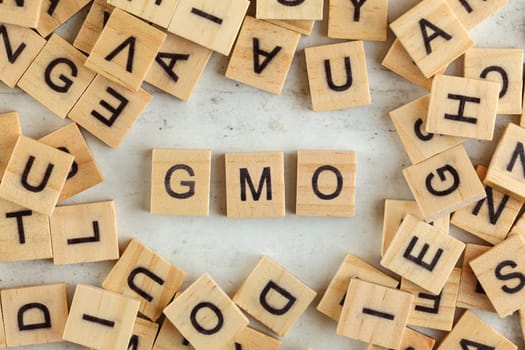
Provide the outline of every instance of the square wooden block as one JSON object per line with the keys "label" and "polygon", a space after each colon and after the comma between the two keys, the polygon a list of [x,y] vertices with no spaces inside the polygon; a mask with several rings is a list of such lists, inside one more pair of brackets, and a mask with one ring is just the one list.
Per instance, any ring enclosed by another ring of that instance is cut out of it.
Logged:
{"label": "square wooden block", "polygon": [[439,75],[434,78],[431,92],[427,117],[426,131],[429,132],[461,137],[485,140],[492,140],[494,131],[500,87],[498,83],[485,80],[471,79],[449,76]]}
{"label": "square wooden block", "polygon": [[[522,267],[525,263],[525,238],[521,235],[512,235],[506,240],[493,247],[478,257],[470,261],[470,265],[474,273],[499,316],[503,318],[510,315],[515,311],[525,306],[525,279]],[[516,279],[520,281],[517,284]]]}
{"label": "square wooden block", "polygon": [[169,305],[163,310],[166,317],[195,348],[201,350],[211,350],[222,349],[236,334],[247,326],[249,321],[220,287],[211,278],[208,274],[204,274],[183,292]]}
{"label": "square wooden block", "polygon": [[495,0],[487,1],[465,0],[460,1],[456,0],[446,0],[452,11],[458,18],[466,29],[470,30],[492,15],[507,4],[509,0]]}
{"label": "square wooden block", "polygon": [[25,73],[19,81],[17,86],[27,93],[61,118],[65,118],[70,111],[96,75],[94,72],[84,66],[86,58],[82,53],[55,33],[50,39]]}
{"label": "square wooden block", "polygon": [[185,101],[189,99],[201,76],[212,54],[211,50],[178,36],[174,34],[169,33],[146,76],[145,81],[154,86],[164,91]]}
{"label": "square wooden block", "polygon": [[118,237],[115,208],[113,201],[104,201],[63,206],[57,207],[50,219],[50,223],[54,256],[54,264],[59,265],[80,263],[110,260],[115,260],[119,258]]}
{"label": "square wooden block", "polygon": [[25,1],[9,1],[5,0],[5,1],[0,2],[0,23],[11,24],[25,27],[36,28],[39,22],[41,10],[43,4],[43,0]]}
{"label": "square wooden block", "polygon": [[154,344],[152,350],[192,350],[194,349],[191,345],[167,318],[163,322]]}
{"label": "square wooden block", "polygon": [[15,146],[0,185],[0,198],[13,202],[21,206],[49,216],[52,214],[73,163],[74,157],[66,153],[44,144],[24,136],[20,136]]}
{"label": "square wooden block", "polygon": [[1,298],[6,338],[8,347],[16,347],[26,345],[32,345],[53,343],[62,341],[62,335],[68,314],[68,310],[66,284],[43,285],[11,289],[5,289],[1,291]]}
{"label": "square wooden block", "polygon": [[133,330],[139,306],[139,302],[121,295],[95,287],[87,285],[78,284],[76,288],[63,336],[63,339],[70,342],[101,350],[108,350],[127,349]]}
{"label": "square wooden block", "polygon": [[456,305],[461,308],[468,309],[482,310],[484,311],[495,312],[494,307],[493,307],[484,290],[474,274],[470,266],[470,261],[478,257],[490,249],[492,247],[468,243],[465,248],[463,259],[462,269],[458,299]]}
{"label": "square wooden block", "polygon": [[484,183],[495,189],[521,201],[525,201],[525,129],[511,123],[509,123],[500,139],[492,156]]}
{"label": "square wooden block", "polygon": [[153,149],[152,154],[151,195],[151,200],[150,213],[160,215],[195,216],[209,216],[209,210],[210,186],[211,170],[211,151],[162,149]]}
{"label": "square wooden block", "polygon": [[250,2],[246,0],[224,0],[219,2],[215,1],[201,0],[179,0],[175,12],[168,30],[173,33],[224,55],[229,55],[244,18]]}
{"label": "square wooden block", "polygon": [[464,243],[450,236],[444,234],[434,227],[412,216],[407,215],[400,226],[392,242],[381,260],[380,264],[433,294],[439,294],[446,283],[465,247]]}
{"label": "square wooden block", "polygon": [[474,45],[474,42],[458,19],[444,0],[423,0],[390,24],[390,27],[403,46],[426,78],[430,78],[457,58]]}
{"label": "square wooden block", "polygon": [[86,17],[73,43],[75,47],[84,52],[89,54],[94,46],[103,29],[109,18],[114,7],[110,5],[104,0],[94,0]]}
{"label": "square wooden block", "polygon": [[119,8],[136,16],[141,18],[147,22],[156,24],[164,28],[168,27],[173,16],[179,0],[164,0],[160,1],[140,0],[108,0],[109,4]]}
{"label": "square wooden block", "polygon": [[414,300],[409,318],[407,323],[408,325],[448,331],[452,330],[453,326],[457,300],[458,296],[461,273],[461,268],[454,268],[447,281],[440,293],[436,294],[429,293],[422,288],[405,279],[401,279],[401,290],[410,293],[414,296]]}
{"label": "square wooden block", "polygon": [[173,298],[175,294],[179,289],[184,281],[186,276],[185,272],[178,268],[167,260],[160,256],[137,240],[132,240],[128,245],[121,257],[115,265],[102,284],[103,288],[141,301],[139,311],[152,320],[157,320],[161,315],[163,310]]}
{"label": "square wooden block", "polygon": [[237,218],[260,217],[280,217],[285,216],[285,194],[284,171],[284,161],[282,152],[261,152],[259,153],[226,153],[225,158],[226,186],[227,216]]}
{"label": "square wooden block", "polygon": [[347,292],[347,297],[344,304],[337,328],[337,335],[359,340],[384,347],[396,349],[400,347],[413,300],[413,295],[398,290],[374,284],[354,278],[350,282]]}
{"label": "square wooden block", "polygon": [[484,79],[500,83],[499,100],[497,111],[498,114],[522,114],[522,108],[523,67],[523,49],[500,49],[472,48],[465,53],[464,62],[464,75],[466,78],[479,79]]}
{"label": "square wooden block", "polygon": [[277,334],[281,336],[286,335],[311,303],[316,295],[316,292],[269,258],[264,256],[244,282],[233,298],[234,302],[249,314]]}
{"label": "square wooden block", "polygon": [[117,8],[113,10],[111,15],[89,55],[85,63],[87,67],[113,81],[137,93],[166,37],[164,32]]}
{"label": "square wooden block", "polygon": [[383,272],[357,257],[348,253],[327,288],[322,298],[317,307],[317,310],[334,320],[338,321],[340,317],[341,311],[345,301],[347,289],[351,279],[355,278],[392,288],[398,287],[399,281],[389,276]]}
{"label": "square wooden block", "polygon": [[389,113],[390,117],[408,155],[412,163],[416,164],[435,155],[453,147],[463,142],[464,138],[429,133],[425,132],[430,98],[428,95],[417,99],[390,112]]}
{"label": "square wooden block", "polygon": [[38,141],[73,155],[75,158],[69,173],[65,184],[58,201],[61,202],[102,182],[103,178],[101,172],[96,163],[87,143],[75,122],[70,124],[55,131],[39,139]]}
{"label": "square wooden block", "polygon": [[137,317],[133,329],[132,334],[130,338],[127,350],[152,350],[153,345],[156,337],[159,326],[158,324],[139,317]]}
{"label": "square wooden block", "polygon": [[403,174],[417,202],[424,217],[431,220],[449,214],[454,211],[467,205],[478,201],[486,196],[485,190],[475,171],[475,170],[462,144],[438,154],[416,165],[411,166],[403,170]]}
{"label": "square wooden block", "polygon": [[71,18],[92,0],[70,0],[66,1],[54,0],[44,0],[42,5],[40,17],[38,25],[36,29],[41,36],[46,37],[57,29],[61,25]]}
{"label": "square wooden block", "polygon": [[19,116],[17,112],[11,112],[7,113],[0,114],[0,130],[2,130],[2,136],[0,139],[0,177],[2,177],[6,169],[7,165],[12,153],[18,138],[22,133],[20,123]]}
{"label": "square wooden block", "polygon": [[323,10],[324,0],[310,0],[288,1],[262,0],[258,0],[256,3],[256,17],[259,19],[272,19],[295,20],[323,20]]}
{"label": "square wooden block", "polygon": [[110,147],[115,148],[120,145],[136,121],[154,97],[141,88],[138,92],[133,92],[98,74],[97,76],[67,116]]}
{"label": "square wooden block", "polygon": [[281,94],[288,73],[300,38],[300,34],[291,30],[248,16],[247,15],[242,26],[225,75],[228,78],[257,88],[275,94]]}
{"label": "square wooden block", "polygon": [[0,81],[4,82],[9,88],[14,88],[22,76],[46,43],[46,40],[29,28],[6,24],[0,24],[0,34],[8,44],[9,50],[6,49],[6,45],[0,45]]}
{"label": "square wooden block", "polygon": [[510,350],[516,350],[517,346],[503,336],[486,323],[480,319],[470,311],[466,311],[456,324],[453,330],[449,333],[436,350],[467,349],[487,349]]}
{"label": "square wooden block", "polygon": [[242,330],[236,334],[232,341],[231,341],[221,350],[236,350],[240,349],[245,350],[279,350],[281,345],[281,341],[277,339],[250,327],[247,327]]}
{"label": "square wooden block", "polygon": [[[523,205],[523,202],[508,196],[494,189],[489,186],[485,186],[487,197],[478,202],[469,205],[456,211],[452,216],[451,223],[456,226],[492,244],[496,244],[504,240],[510,231],[513,224]],[[485,178],[487,170],[486,167],[478,165],[476,170],[481,180]]]}
{"label": "square wooden block", "polygon": [[303,35],[308,36],[312,33],[314,25],[316,21],[312,20],[272,20],[268,19],[266,21],[297,32]]}
{"label": "square wooden block", "polygon": [[352,151],[325,151],[299,150],[297,153],[297,171],[296,214],[303,216],[329,216],[350,217],[354,216],[355,203],[356,169],[356,164],[355,153]]}
{"label": "square wooden block", "polygon": [[[435,343],[434,339],[421,333],[415,331],[409,328],[405,328],[403,338],[401,344],[400,349],[407,350],[432,350]],[[379,346],[370,344],[366,350],[385,350],[386,348]]]}
{"label": "square wooden block", "polygon": [[328,38],[362,40],[386,41],[387,37],[388,21],[388,0],[349,1],[341,0],[329,0],[328,34]]}
{"label": "square wooden block", "polygon": [[304,49],[305,54],[312,106],[314,111],[325,111],[342,109],[371,104],[371,100],[366,63],[364,47],[362,41],[356,41],[306,48]]}

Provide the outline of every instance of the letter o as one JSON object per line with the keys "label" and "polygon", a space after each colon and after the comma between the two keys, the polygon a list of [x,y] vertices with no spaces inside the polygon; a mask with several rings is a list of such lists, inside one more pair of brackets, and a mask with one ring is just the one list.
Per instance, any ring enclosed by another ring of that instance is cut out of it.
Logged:
{"label": "letter o", "polygon": [[[224,324],[224,319],[223,315],[221,311],[218,307],[213,304],[209,302],[201,302],[194,307],[191,312],[190,316],[190,320],[193,326],[199,333],[207,335],[212,335],[220,331]],[[217,319],[217,324],[212,328],[207,329],[202,326],[197,320],[197,314],[200,310],[205,308],[210,309],[216,315]]]}

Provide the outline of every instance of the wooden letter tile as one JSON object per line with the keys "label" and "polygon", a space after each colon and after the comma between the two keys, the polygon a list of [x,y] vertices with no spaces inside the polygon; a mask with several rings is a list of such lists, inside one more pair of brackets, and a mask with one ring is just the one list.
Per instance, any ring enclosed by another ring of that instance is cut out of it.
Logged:
{"label": "wooden letter tile", "polygon": [[135,323],[130,340],[129,339],[128,350],[152,350],[153,345],[156,337],[159,326],[157,323],[149,321],[139,317],[137,317]]}
{"label": "wooden letter tile", "polygon": [[24,27],[36,28],[39,22],[41,10],[43,4],[43,0],[25,1],[5,0],[0,3],[0,23],[12,24]]}
{"label": "wooden letter tile", "polygon": [[236,218],[259,217],[278,217],[285,216],[285,193],[283,156],[282,152],[264,152],[259,153],[227,153],[225,156],[227,211],[227,216]]}
{"label": "wooden letter tile", "polygon": [[509,236],[513,234],[525,234],[525,215],[522,214],[516,221],[512,227],[510,233],[509,231]]}
{"label": "wooden letter tile", "polygon": [[412,163],[416,164],[435,155],[462,143],[464,139],[456,137],[429,133],[425,132],[429,102],[429,96],[424,96],[394,110],[389,113],[397,132]]}
{"label": "wooden letter tile", "polygon": [[94,0],[88,13],[77,35],[73,44],[75,47],[84,52],[89,54],[94,46],[110,16],[114,8],[112,5],[107,4],[106,0]]}
{"label": "wooden letter tile", "polygon": [[312,33],[314,25],[316,21],[312,20],[268,20],[266,21],[280,26],[281,27],[295,31],[303,35],[309,36]]}
{"label": "wooden letter tile", "polygon": [[[409,328],[405,328],[403,338],[399,349],[406,350],[432,350],[435,343],[434,339],[421,333],[415,331]],[[374,345],[369,345],[368,350],[382,350],[387,349],[380,346]]]}
{"label": "wooden letter tile", "polygon": [[46,40],[30,29],[14,25],[4,24],[0,24],[0,37],[3,37],[3,45],[0,44],[0,81],[4,82],[9,88],[14,88],[24,73],[44,46],[46,42]]}
{"label": "wooden letter tile", "polygon": [[452,330],[456,306],[458,295],[461,272],[461,268],[454,268],[445,285],[439,294],[430,294],[422,288],[405,279],[401,280],[401,290],[410,293],[414,296],[414,300],[409,318],[407,324],[409,325],[448,331]]}
{"label": "wooden letter tile", "polygon": [[16,143],[18,138],[22,134],[20,123],[19,116],[17,112],[12,112],[8,113],[0,114],[0,130],[2,130],[2,136],[0,139],[0,177],[2,177],[6,169],[7,165]]}
{"label": "wooden letter tile", "polygon": [[249,1],[245,0],[224,0],[220,2],[204,0],[179,0],[174,16],[168,29],[171,32],[224,55],[229,55],[249,5]]}
{"label": "wooden letter tile", "polygon": [[176,35],[169,33],[146,76],[145,81],[154,86],[164,91],[185,101],[189,99],[207,64],[213,51]]}
{"label": "wooden letter tile", "polygon": [[1,291],[1,297],[6,337],[8,347],[16,347],[26,345],[32,345],[53,343],[62,341],[62,335],[68,314],[66,284],[55,284],[11,289],[6,289]]}
{"label": "wooden letter tile", "polygon": [[353,278],[348,287],[346,299],[342,310],[337,329],[337,335],[359,340],[384,347],[396,349],[400,347],[413,299],[412,295],[404,292]]}
{"label": "wooden letter tile", "polygon": [[491,140],[493,136],[500,88],[500,84],[486,80],[471,79],[449,76],[439,75],[434,78],[429,104],[426,127],[427,132],[437,133],[468,138]]}
{"label": "wooden letter tile", "polygon": [[257,88],[275,94],[280,94],[284,85],[289,70],[301,35],[298,33],[273,24],[247,16],[245,19],[230,60],[225,76],[228,78]]}
{"label": "wooden letter tile", "polygon": [[330,38],[345,39],[364,40],[385,41],[387,37],[388,21],[388,0],[349,1],[341,0],[329,0],[328,37]]}
{"label": "wooden letter tile", "polygon": [[153,149],[152,161],[151,200],[150,213],[160,215],[197,216],[209,216],[210,181],[211,173],[211,151],[160,149]]}
{"label": "wooden letter tile", "polygon": [[39,22],[36,30],[44,37],[46,37],[57,29],[61,25],[72,17],[92,0],[44,0],[42,6]]}
{"label": "wooden letter tile", "polygon": [[445,235],[440,231],[432,226],[412,216],[407,215],[400,226],[395,236],[381,261],[381,265],[389,269],[428,291],[434,294],[439,294],[446,283],[455,265],[463,251],[465,244],[451,236]]}
{"label": "wooden letter tile", "polygon": [[272,19],[295,20],[323,20],[323,7],[324,1],[322,0],[284,1],[272,0],[258,0],[256,3],[256,17],[260,19]]}
{"label": "wooden letter tile", "polygon": [[139,91],[141,85],[166,37],[165,33],[135,17],[117,8],[112,13],[101,33],[86,62],[87,67],[113,81],[118,83],[135,92]]}
{"label": "wooden letter tile", "polygon": [[118,240],[116,221],[115,207],[113,201],[106,201],[63,206],[57,207],[50,219],[50,223],[54,256],[54,263],[58,265],[119,259]]}
{"label": "wooden letter tile", "polygon": [[64,152],[24,136],[20,136],[16,144],[1,182],[0,183],[0,197],[20,205],[21,206],[49,216],[53,211],[66,180],[74,159],[74,157]]}
{"label": "wooden letter tile", "polygon": [[74,121],[110,147],[115,148],[119,146],[131,128],[147,106],[154,97],[141,88],[138,92],[133,92],[107,79],[100,75],[97,76],[68,115],[68,117]]}
{"label": "wooden letter tile", "polygon": [[474,42],[444,0],[423,0],[389,25],[403,46],[426,78],[430,78],[473,46]]}
{"label": "wooden letter tile", "polygon": [[167,318],[196,349],[203,350],[214,350],[221,349],[240,331],[248,325],[249,321],[233,302],[208,274],[204,274],[176,298],[164,311]]}
{"label": "wooden letter tile", "polygon": [[1,297],[0,300],[0,348],[2,348],[2,349],[6,347],[6,341],[4,323],[3,318],[3,314],[1,304]]}
{"label": "wooden letter tile", "polygon": [[103,178],[101,173],[95,161],[86,141],[75,122],[70,124],[51,133],[38,140],[40,142],[59,149],[73,155],[75,159],[68,175],[67,180],[61,193],[58,201],[60,202],[65,200],[102,182]]}
{"label": "wooden letter tile", "polygon": [[59,36],[54,34],[19,81],[18,86],[27,93],[61,118],[65,118],[68,113],[78,100],[95,76],[94,72],[84,67],[86,57],[79,51],[66,41]]}
{"label": "wooden letter tile", "polygon": [[124,10],[143,19],[148,22],[154,23],[164,28],[167,28],[174,14],[178,1],[179,0],[164,0],[160,1],[142,0],[108,0],[109,4]]}
{"label": "wooden letter tile", "polygon": [[348,254],[334,276],[317,307],[317,310],[334,320],[338,322],[346,296],[347,289],[351,279],[355,278],[392,288],[398,287],[399,281],[391,277],[369,264],[359,258],[352,255]]}
{"label": "wooden letter tile", "polygon": [[167,306],[181,286],[185,278],[185,273],[174,265],[145,246],[136,240],[132,240],[129,244],[119,260],[103,282],[103,288],[138,300],[141,302],[139,311],[152,320],[157,320],[162,313],[163,309]]}
{"label": "wooden letter tile", "polygon": [[260,322],[280,336],[286,335],[311,303],[316,295],[316,292],[303,283],[290,273],[267,257],[263,257],[244,282],[239,290],[235,295],[233,299],[241,308]]}
{"label": "wooden letter tile", "polygon": [[86,285],[78,284],[76,288],[63,336],[64,340],[85,346],[101,350],[122,350],[127,349],[135,323],[137,313],[139,306],[139,302],[121,295],[95,287]]}
{"label": "wooden letter tile", "polygon": [[193,350],[193,348],[190,344],[180,333],[171,322],[166,318],[163,322],[159,332],[156,339],[152,350]]}
{"label": "wooden letter tile", "polygon": [[416,165],[411,166],[403,170],[404,176],[419,206],[424,217],[431,220],[449,214],[454,211],[467,205],[478,201],[486,196],[485,190],[462,144],[453,148],[436,155]]}
{"label": "wooden letter tile", "polygon": [[281,341],[268,335],[249,327],[246,327],[235,335],[234,339],[227,344],[222,350],[279,350],[281,345]]}
{"label": "wooden letter tile", "polygon": [[355,200],[355,186],[356,166],[355,153],[351,151],[312,151],[300,150],[297,154],[297,187],[296,214],[304,216],[332,216],[349,217],[354,216]]}
{"label": "wooden letter tile", "polygon": [[358,106],[371,104],[371,97],[369,88],[364,47],[362,41],[358,41],[305,48],[306,61],[312,104],[313,111],[325,111],[343,109]]}
{"label": "wooden letter tile", "polygon": [[508,0],[492,0],[488,1],[466,0],[446,0],[452,11],[458,18],[466,29],[470,30],[508,3]]}
{"label": "wooden letter tile", "polygon": [[471,312],[467,310],[456,324],[453,330],[448,334],[444,340],[436,350],[452,350],[477,349],[517,350],[517,346],[497,332],[490,326],[484,322]]}

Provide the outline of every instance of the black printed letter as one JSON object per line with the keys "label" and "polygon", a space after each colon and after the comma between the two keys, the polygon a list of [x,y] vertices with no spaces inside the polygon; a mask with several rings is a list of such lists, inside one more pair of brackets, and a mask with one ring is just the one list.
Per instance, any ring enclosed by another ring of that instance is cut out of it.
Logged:
{"label": "black printed letter", "polygon": [[[312,186],[313,190],[317,197],[323,200],[330,200],[338,197],[342,191],[343,187],[343,177],[339,170],[333,166],[327,165],[323,165],[315,170],[312,179]],[[325,171],[331,171],[336,176],[337,184],[336,189],[332,193],[328,194],[323,193],[320,191],[318,182],[320,174]]]}
{"label": "black printed letter", "polygon": [[[274,57],[279,53],[282,48],[281,46],[275,46],[271,52],[268,52],[260,49],[259,42],[259,38],[252,38],[253,48],[253,62],[254,72],[258,74],[262,73],[262,72],[267,66]],[[260,56],[265,57],[261,64],[260,60]]]}
{"label": "black printed letter", "polygon": [[181,181],[179,185],[188,187],[188,191],[183,193],[179,193],[174,191],[171,186],[171,178],[174,172],[178,170],[182,170],[186,171],[189,176],[191,177],[195,176],[193,169],[189,166],[184,164],[176,164],[170,168],[167,172],[165,176],[164,183],[166,192],[172,197],[179,199],[184,199],[189,198],[195,195],[195,181]]}
{"label": "black printed letter", "polygon": [[[201,302],[194,307],[191,312],[190,316],[190,320],[194,328],[200,333],[206,335],[212,335],[220,331],[223,326],[224,322],[224,318],[222,313],[220,309],[212,303],[208,302]],[[211,310],[215,314],[217,318],[217,323],[215,327],[209,329],[205,328],[198,322],[197,318],[197,314],[200,310],[205,308]]]}
{"label": "black printed letter", "polygon": [[150,303],[153,299],[153,296],[152,296],[142,289],[135,284],[135,279],[137,275],[142,274],[150,279],[154,282],[160,285],[164,285],[164,280],[160,277],[149,270],[145,268],[141,267],[137,267],[131,271],[128,277],[127,281],[129,288],[135,292]]}
{"label": "black printed letter", "polygon": [[351,65],[350,57],[345,57],[344,60],[346,76],[346,82],[341,85],[336,85],[333,80],[330,61],[329,59],[324,60],[324,64],[326,80],[329,88],[335,91],[339,92],[347,90],[351,87],[353,83],[353,79]]}
{"label": "black printed letter", "polygon": [[422,312],[434,314],[438,314],[439,312],[440,305],[442,294],[436,295],[421,292],[419,293],[418,294],[418,298],[431,300],[435,301],[433,307],[429,307],[418,305],[415,306],[415,310]]}
{"label": "black printed letter", "polygon": [[465,339],[461,339],[460,344],[462,348],[462,350],[472,350],[472,348],[474,348],[478,350],[495,350],[496,348],[491,346],[485,345],[480,343]]}
{"label": "black printed letter", "polygon": [[480,104],[481,100],[480,98],[454,94],[448,94],[448,99],[454,100],[458,100],[460,101],[458,110],[458,114],[450,114],[446,113],[444,116],[445,119],[464,122],[473,124],[477,124],[477,118],[464,116],[465,106],[466,102],[470,102]]}
{"label": "black printed letter", "polygon": [[[19,331],[23,331],[41,329],[52,328],[50,314],[48,308],[44,305],[40,303],[30,303],[24,305],[18,310],[17,317],[18,327]],[[24,313],[32,309],[36,309],[41,311],[43,317],[43,321],[39,323],[27,324],[24,323]]]}
{"label": "black printed letter", "polygon": [[[427,55],[432,54],[432,49],[431,42],[438,37],[442,37],[443,39],[448,40],[452,39],[452,36],[440,28],[425,19],[420,19],[419,23],[422,36],[423,36],[424,43]],[[432,29],[433,32],[430,36],[427,31],[427,27],[428,28]]]}
{"label": "black printed letter", "polygon": [[93,229],[94,233],[93,236],[84,237],[68,239],[67,242],[68,245],[80,244],[87,243],[99,242],[100,241],[100,237],[99,226],[98,221],[93,221],[92,224]]}
{"label": "black printed letter", "polygon": [[[188,54],[181,54],[171,53],[159,52],[156,57],[156,61],[161,67],[170,77],[174,82],[177,82],[179,78],[177,74],[173,70],[178,60],[183,60],[185,61],[189,59],[190,55]],[[169,63],[165,63],[164,59],[169,59]]]}
{"label": "black printed letter", "polygon": [[21,43],[19,47],[13,52],[13,51],[9,38],[6,26],[2,24],[1,26],[0,24],[0,36],[2,36],[6,52],[7,58],[9,62],[9,63],[14,64],[26,47],[26,43]]}
{"label": "black printed letter", "polygon": [[133,72],[133,64],[135,49],[136,38],[132,36],[130,36],[125,40],[116,48],[110,53],[105,57],[105,60],[110,61],[114,59],[117,55],[127,47],[129,46],[127,59],[126,70],[131,73]]}
{"label": "black printed letter", "polygon": [[54,68],[61,64],[65,65],[70,68],[72,77],[77,77],[78,73],[78,69],[76,65],[70,60],[66,58],[57,58],[50,62],[46,68],[45,73],[45,81],[48,86],[53,90],[60,93],[67,93],[72,85],[73,81],[67,77],[62,74],[59,75],[59,80],[64,84],[59,85],[52,81],[51,76],[52,72]]}
{"label": "black printed letter", "polygon": [[361,8],[367,0],[349,0],[351,1],[353,6],[354,6],[354,14],[353,18],[354,22],[359,22],[360,20],[360,12]]}
{"label": "black printed letter", "polygon": [[272,200],[272,194],[271,171],[271,167],[264,167],[259,182],[257,191],[254,186],[250,175],[247,168],[240,168],[241,196],[241,201],[247,201],[246,184],[248,184],[251,193],[253,197],[254,201],[258,201],[262,194],[264,184],[266,184],[266,200]]}
{"label": "black printed letter", "polygon": [[25,216],[29,216],[33,215],[31,210],[27,210],[25,211],[18,211],[16,212],[6,213],[6,218],[16,218],[19,238],[19,243],[24,245],[26,241],[25,236],[25,232],[23,222],[23,217]]}
{"label": "black printed letter", "polygon": [[110,112],[111,112],[111,116],[109,119],[105,117],[95,110],[91,111],[91,115],[104,124],[109,127],[111,127],[124,110],[130,101],[109,86],[106,90],[108,93],[119,101],[119,105],[116,108],[112,106],[104,100],[100,100],[100,105]]}
{"label": "black printed letter", "polygon": [[[78,163],[74,160],[71,167],[70,171],[68,174],[67,178],[68,180],[73,177],[78,173]],[[63,146],[59,147],[56,148],[58,149],[69,154],[71,154],[70,153],[69,149]]]}
{"label": "black printed letter", "polygon": [[446,174],[447,172],[451,174],[453,179],[453,183],[449,188],[442,190],[436,190],[432,184],[432,181],[434,177],[433,173],[428,174],[426,178],[425,183],[427,190],[432,194],[436,196],[445,196],[450,194],[454,192],[458,188],[460,184],[460,180],[459,175],[455,169],[451,166],[447,164],[447,165],[441,167],[436,170],[440,180],[443,182],[447,179]]}
{"label": "black printed letter", "polygon": [[505,281],[515,279],[519,279],[519,284],[514,287],[509,287],[505,285],[501,287],[504,292],[510,294],[514,294],[522,290],[525,285],[525,276],[520,272],[515,272],[504,274],[503,275],[502,271],[505,267],[509,267],[513,269],[517,267],[517,265],[514,261],[510,260],[505,260],[498,264],[495,270],[495,275],[498,280]]}
{"label": "black printed letter", "polygon": [[410,261],[411,261],[425,269],[432,272],[439,260],[444,251],[439,247],[435,255],[430,263],[425,263],[423,260],[430,246],[425,242],[420,252],[417,257],[411,254],[415,246],[419,239],[415,236],[413,236],[410,242],[403,255],[403,257]]}
{"label": "black printed letter", "polygon": [[30,156],[26,164],[21,178],[21,182],[24,188],[30,191],[35,193],[40,192],[44,190],[48,182],[52,172],[54,168],[54,164],[50,163],[47,166],[42,180],[39,185],[34,186],[28,183],[29,174],[32,168],[35,158],[34,156]]}
{"label": "black printed letter", "polygon": [[[259,301],[265,310],[274,315],[283,315],[289,311],[296,301],[296,297],[295,297],[290,293],[272,281],[269,281],[262,291],[259,297]],[[287,300],[283,307],[277,308],[269,304],[267,300],[268,293],[273,290]]]}
{"label": "black printed letter", "polygon": [[518,158],[519,157],[522,167],[524,176],[525,178],[525,152],[523,144],[521,142],[517,142],[516,146],[511,157],[511,159],[506,169],[507,171],[512,172],[515,164]]}
{"label": "black printed letter", "polygon": [[[496,210],[494,203],[493,191],[491,187],[486,186],[485,189],[487,197],[486,196],[488,210],[489,214],[489,220],[492,225],[496,225],[510,197],[506,195],[504,195]],[[472,215],[478,215],[485,201],[485,198],[478,202],[472,211]]]}
{"label": "black printed letter", "polygon": [[500,99],[506,95],[508,89],[509,81],[508,75],[506,71],[501,67],[497,66],[490,66],[486,68],[485,68],[480,75],[481,78],[485,79],[489,73],[493,72],[497,72],[501,75],[502,83],[502,87],[500,91],[499,96]]}
{"label": "black printed letter", "polygon": [[418,118],[414,124],[414,132],[415,134],[420,140],[425,141],[430,141],[433,137],[435,135],[431,134],[433,133],[423,134],[421,127],[422,127],[423,121],[421,118]]}

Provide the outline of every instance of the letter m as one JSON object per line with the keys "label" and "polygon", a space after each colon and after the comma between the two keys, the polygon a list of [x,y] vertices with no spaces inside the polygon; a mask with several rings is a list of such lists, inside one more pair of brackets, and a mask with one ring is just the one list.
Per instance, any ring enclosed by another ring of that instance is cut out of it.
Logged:
{"label": "letter m", "polygon": [[266,200],[272,200],[272,194],[271,171],[271,167],[264,167],[256,190],[249,172],[247,168],[240,168],[240,175],[241,197],[241,201],[247,201],[247,193],[246,188],[248,184],[248,186],[252,195],[254,200],[257,201],[259,200],[262,194],[265,183],[266,185]]}

